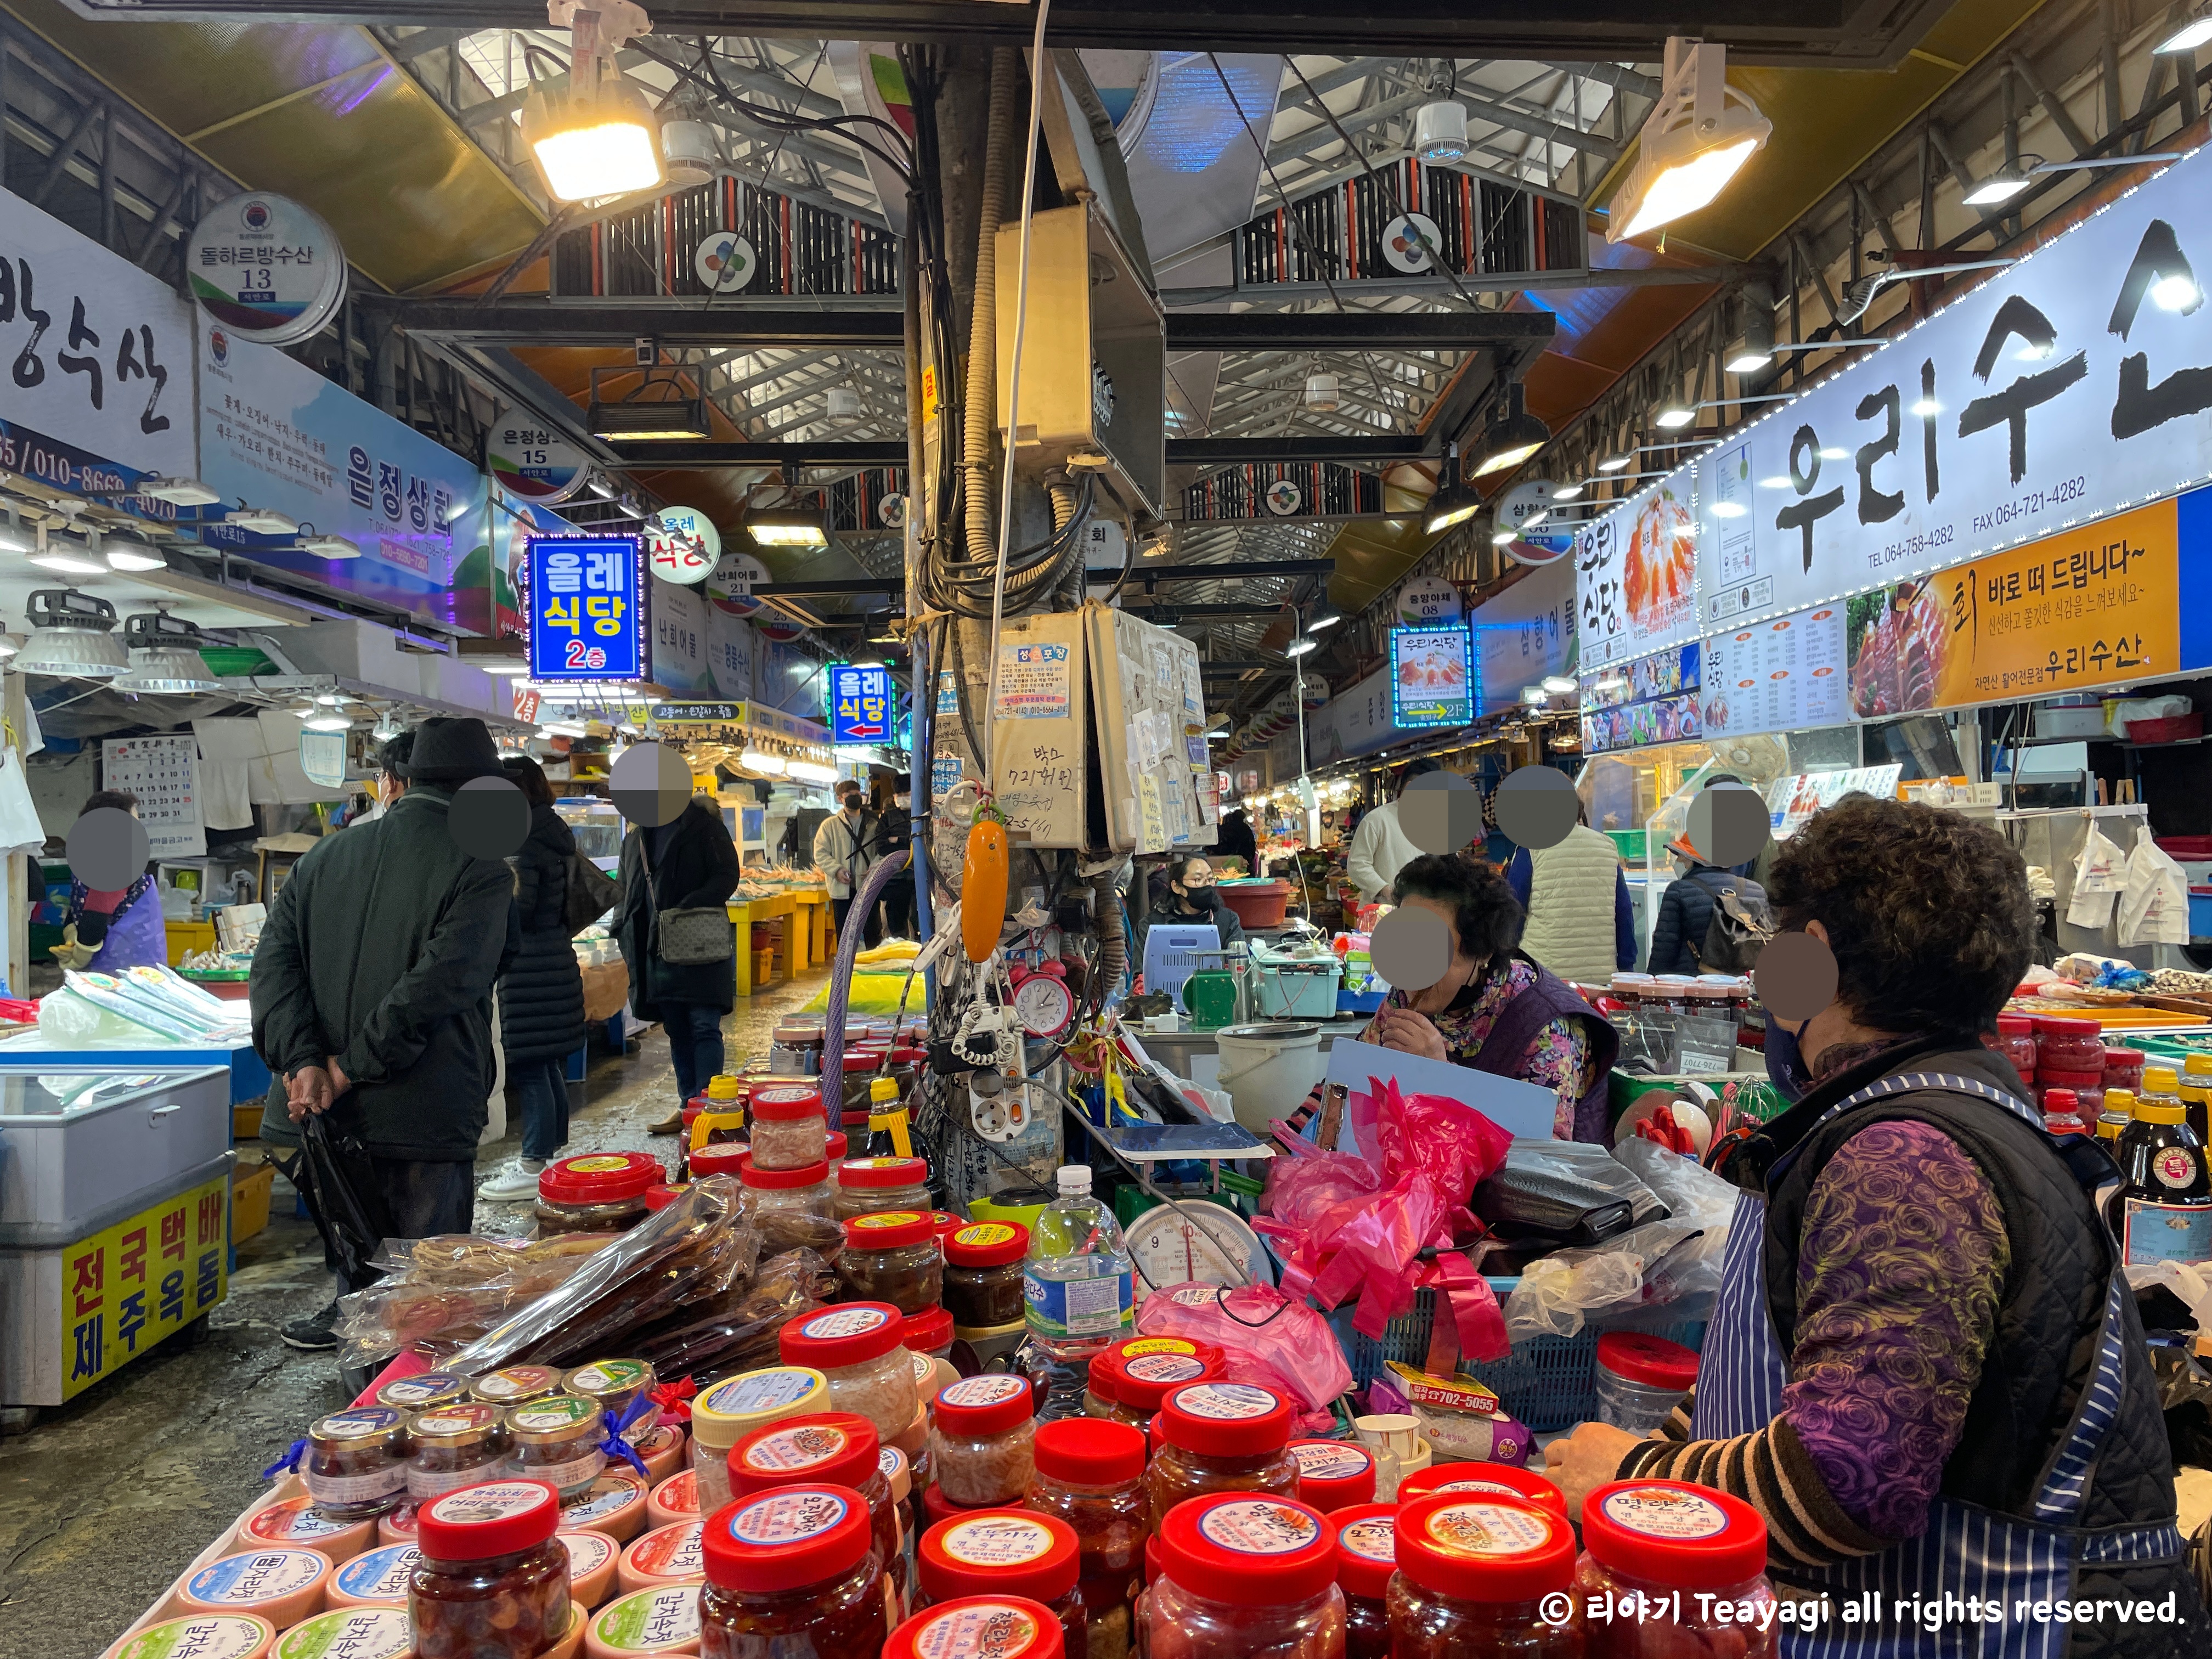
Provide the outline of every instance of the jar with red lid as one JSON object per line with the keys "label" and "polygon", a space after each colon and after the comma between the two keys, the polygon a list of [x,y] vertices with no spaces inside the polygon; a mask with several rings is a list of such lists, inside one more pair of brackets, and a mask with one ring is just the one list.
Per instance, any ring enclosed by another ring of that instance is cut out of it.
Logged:
{"label": "jar with red lid", "polygon": [[1146,1612],[1146,1649],[1150,1659],[1339,1659],[1346,1650],[1346,1607],[1337,1578],[1336,1537],[1321,1515],[1293,1499],[1220,1493],[1182,1504],[1158,1532],[1162,1577],[1150,1588]]}
{"label": "jar with red lid", "polygon": [[1550,1511],[1564,1521],[1569,1517],[1565,1496],[1557,1485],[1542,1475],[1521,1468],[1484,1462],[1457,1462],[1433,1465],[1402,1480],[1397,1492],[1400,1504],[1435,1493],[1492,1493],[1522,1498]]}
{"label": "jar with red lid", "polygon": [[872,1044],[847,1049],[842,1056],[841,1098],[842,1115],[848,1118],[866,1116],[871,1111],[871,1085],[889,1060],[888,1046]]}
{"label": "jar with red lid", "polygon": [[1632,1331],[1608,1331],[1599,1335],[1595,1346],[1595,1392],[1598,1419],[1641,1437],[1663,1425],[1697,1382],[1699,1358],[1696,1352],[1655,1335]]}
{"label": "jar with red lid", "polygon": [[[1747,1503],[1713,1489],[1672,1480],[1628,1480],[1601,1486],[1585,1498],[1582,1512],[1583,1554],[1575,1565],[1574,1592],[1584,1614],[1584,1653],[1591,1659],[1662,1659],[1680,1653],[1725,1651],[1739,1659],[1774,1659],[1779,1650],[1772,1589],[1765,1575],[1767,1531],[1763,1517]],[[1601,1617],[1602,1607],[1618,1607],[1625,1597],[1642,1615]]]}
{"label": "jar with red lid", "polygon": [[1565,1521],[1534,1504],[1499,1494],[1435,1494],[1402,1505],[1394,1524],[1397,1573],[1388,1594],[1393,1659],[1582,1659],[1585,1649],[1581,1616],[1570,1601],[1563,1611],[1558,1600],[1574,1581],[1575,1538]]}
{"label": "jar with red lid", "polygon": [[843,1249],[843,1229],[834,1215],[834,1198],[826,1161],[792,1170],[773,1170],[759,1167],[748,1153],[740,1162],[739,1217],[749,1221],[762,1236],[761,1259],[796,1249],[809,1248],[832,1262]]}
{"label": "jar with red lid", "polygon": [[960,1380],[939,1392],[933,1403],[930,1449],[933,1474],[947,1502],[969,1508],[1021,1502],[1033,1475],[1036,1407],[1029,1379],[1006,1374],[986,1374]]}
{"label": "jar with red lid", "polygon": [[901,1342],[911,1352],[935,1358],[948,1358],[956,1339],[951,1315],[943,1307],[939,1306],[906,1315],[901,1325]]}
{"label": "jar with red lid", "polygon": [[817,1483],[784,1487],[732,1502],[708,1519],[701,1534],[707,1581],[699,1595],[700,1655],[708,1659],[879,1659],[891,1626],[884,1559],[877,1544],[866,1502],[856,1491],[838,1485]]}
{"label": "jar with red lid", "polygon": [[2037,1080],[2048,1086],[2103,1087],[2104,1051],[2100,1024],[2095,1019],[2068,1016],[2033,1015]]}
{"label": "jar with red lid", "polygon": [[2088,1133],[2094,1122],[2094,1113],[2085,1117],[2076,1092],[2068,1089],[2052,1088],[2040,1091],[2046,1133],[2056,1135]]}
{"label": "jar with red lid", "polygon": [[911,1358],[901,1339],[903,1315],[887,1304],[854,1303],[825,1310],[787,1323],[779,1334],[780,1357],[786,1364],[810,1367],[821,1372],[829,1382],[832,1407],[868,1418],[885,1442],[894,1442],[913,1427],[921,1406]]}
{"label": "jar with red lid", "polygon": [[1984,1039],[1988,1046],[2008,1060],[2024,1085],[2034,1084],[2038,1054],[2033,1016],[2001,1014],[1996,1018],[1996,1033],[1993,1038]]}
{"label": "jar with red lid", "polygon": [[1029,1510],[1065,1522],[1077,1536],[1079,1553],[1079,1593],[1085,1606],[1091,1650],[1099,1659],[1118,1659],[1133,1642],[1133,1606],[1142,1586],[1143,1549],[1149,1530],[1149,1500],[1144,1482],[1146,1452],[1142,1434],[1126,1425],[1083,1417],[1041,1423],[1035,1432],[1034,1471],[1025,1501]]}
{"label": "jar with red lid", "polygon": [[2103,1049],[2102,1088],[2124,1088],[2140,1095],[2142,1091],[2147,1055],[2145,1051],[2124,1047],[2107,1047]]}
{"label": "jar with red lid", "polygon": [[1085,1613],[1079,1587],[1080,1553],[1077,1536],[1068,1523],[1052,1516],[1003,1509],[942,1521],[928,1528],[921,1540],[916,1564],[921,1595],[917,1607],[941,1605],[965,1597],[999,1595],[1023,1597],[1044,1606],[1060,1626],[1069,1654],[1083,1656],[1091,1650]]}
{"label": "jar with red lid", "polygon": [[887,1303],[910,1315],[938,1307],[943,1293],[945,1262],[927,1211],[888,1210],[860,1215],[844,1221],[845,1249],[834,1265],[844,1296],[851,1300]]}
{"label": "jar with red lid", "polygon": [[732,1500],[742,1504],[761,1494],[786,1487],[827,1485],[854,1491],[867,1506],[874,1545],[887,1566],[900,1559],[902,1531],[896,1500],[880,1458],[882,1439],[868,1419],[848,1413],[832,1412],[789,1418],[745,1436],[727,1455],[728,1477]]}
{"label": "jar with red lid", "polygon": [[624,1231],[644,1220],[648,1212],[643,1198],[649,1188],[667,1180],[667,1171],[656,1158],[636,1152],[585,1153],[550,1164],[540,1174],[534,1212],[541,1233],[607,1232]]}
{"label": "jar with red lid", "polygon": [[890,1211],[931,1211],[927,1164],[921,1158],[849,1158],[836,1168],[836,1216],[841,1223],[870,1212]]}
{"label": "jar with red lid", "polygon": [[1029,1243],[1029,1230],[1018,1223],[961,1223],[941,1237],[945,1262],[942,1302],[955,1325],[977,1329],[1012,1324],[1024,1319],[1023,1265]]}
{"label": "jar with red lid", "polygon": [[710,1176],[720,1176],[741,1181],[744,1167],[750,1155],[749,1145],[738,1142],[720,1142],[689,1149],[686,1154],[686,1174],[694,1180]]}
{"label": "jar with red lid", "polygon": [[763,1170],[801,1170],[826,1161],[827,1124],[821,1089],[809,1083],[788,1083],[755,1086],[749,1098],[753,1163]]}
{"label": "jar with red lid", "polygon": [[1300,1500],[1324,1515],[1375,1501],[1378,1472],[1374,1456],[1355,1439],[1303,1439],[1291,1442],[1289,1449],[1300,1468],[1297,1494]]}
{"label": "jar with red lid", "polygon": [[945,1602],[915,1615],[900,1626],[883,1650],[883,1659],[1085,1659],[1074,1638],[1066,1638],[1051,1608],[1024,1597],[996,1591]]}
{"label": "jar with red lid", "polygon": [[417,1659],[535,1659],[561,1640],[571,1623],[568,1553],[556,1538],[560,1516],[559,1494],[544,1481],[501,1479],[449,1492],[421,1506],[417,1513],[416,1559],[409,1580],[408,1608]]}
{"label": "jar with red lid", "polygon": [[1338,1582],[1346,1602],[1346,1659],[1392,1659],[1388,1607],[1389,1586],[1395,1572],[1395,1519],[1399,1505],[1390,1503],[1370,1503],[1340,1509],[1328,1517],[1335,1538]]}
{"label": "jar with red lid", "polygon": [[1292,1414],[1289,1403],[1269,1389],[1222,1380],[1181,1387],[1168,1394],[1154,1425],[1163,1443],[1152,1460],[1146,1476],[1155,1531],[1178,1505],[1194,1498],[1226,1493],[1274,1494],[1288,1499],[1296,1496],[1300,1465],[1288,1449]]}
{"label": "jar with red lid", "polygon": [[1167,1394],[1176,1388],[1223,1376],[1224,1366],[1223,1354],[1216,1345],[1170,1336],[1135,1336],[1117,1340],[1091,1362],[1085,1407],[1086,1414],[1112,1418],[1146,1432]]}

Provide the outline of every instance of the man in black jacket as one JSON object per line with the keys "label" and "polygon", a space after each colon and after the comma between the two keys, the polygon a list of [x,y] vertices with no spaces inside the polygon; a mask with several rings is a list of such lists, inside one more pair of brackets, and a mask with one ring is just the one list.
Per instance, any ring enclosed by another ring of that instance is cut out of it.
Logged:
{"label": "man in black jacket", "polygon": [[[396,1237],[468,1231],[473,1213],[473,1165],[495,1073],[490,1025],[490,989],[516,945],[513,874],[503,861],[474,857],[457,845],[447,827],[447,809],[461,783],[501,774],[495,748],[482,720],[434,718],[420,727],[408,766],[408,789],[380,818],[328,836],[299,861],[271,908],[254,957],[250,993],[255,1048],[273,1074],[260,1132],[264,1142],[292,1147],[307,1115],[333,1111],[362,1131]],[[293,1322],[282,1334],[295,1347],[330,1348],[335,1304],[320,1316]]]}

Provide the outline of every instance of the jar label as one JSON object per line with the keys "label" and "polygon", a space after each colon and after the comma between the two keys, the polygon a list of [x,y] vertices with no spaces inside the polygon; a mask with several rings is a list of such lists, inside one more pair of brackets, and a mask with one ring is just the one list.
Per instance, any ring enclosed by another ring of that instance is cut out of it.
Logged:
{"label": "jar label", "polygon": [[1292,1449],[1299,1462],[1302,1480],[1356,1480],[1373,1468],[1373,1459],[1359,1446],[1347,1443],[1329,1444],[1300,1444]]}
{"label": "jar label", "polygon": [[453,1375],[432,1371],[387,1383],[378,1394],[379,1403],[410,1410],[417,1409],[433,1403],[462,1386],[465,1380]]}
{"label": "jar label", "polygon": [[562,1492],[579,1492],[589,1486],[606,1468],[607,1454],[596,1444],[586,1453],[556,1463],[518,1465],[515,1472],[547,1483]]}
{"label": "jar label", "polygon": [[558,1385],[559,1373],[552,1368],[526,1365],[501,1369],[477,1380],[472,1390],[479,1399],[502,1403],[526,1395],[532,1395],[548,1391]]}
{"label": "jar label", "polygon": [[818,1091],[808,1086],[787,1086],[753,1091],[752,1100],[756,1105],[811,1101],[818,1098]]}
{"label": "jar label", "polygon": [[704,1572],[701,1522],[694,1521],[665,1526],[647,1534],[629,1547],[627,1557],[632,1571],[650,1577],[696,1579]]}
{"label": "jar label", "polygon": [[276,1659],[402,1659],[415,1650],[410,1620],[406,1608],[379,1606],[339,1609],[313,1617],[281,1636],[273,1651]]}
{"label": "jar label", "polygon": [[1474,1480],[1462,1480],[1437,1484],[1427,1489],[1430,1495],[1464,1492],[1486,1492],[1536,1501],[1528,1494],[1502,1483]]}
{"label": "jar label", "polygon": [[892,1316],[884,1309],[873,1307],[850,1307],[817,1316],[803,1322],[799,1328],[801,1334],[811,1339],[830,1339],[861,1334],[882,1328]]}
{"label": "jar label", "polygon": [[498,1408],[486,1404],[456,1404],[417,1415],[413,1425],[413,1432],[418,1435],[442,1436],[470,1432],[495,1425],[498,1419]]}
{"label": "jar label", "polygon": [[310,1432],[325,1440],[370,1437],[386,1434],[399,1425],[404,1413],[388,1406],[361,1408],[331,1415],[315,1426]]}
{"label": "jar label", "polygon": [[928,1217],[921,1212],[872,1212],[855,1218],[848,1224],[855,1231],[867,1231],[909,1226],[915,1224],[927,1222]]}
{"label": "jar label", "polygon": [[571,1376],[568,1385],[578,1392],[605,1393],[640,1387],[646,1382],[650,1373],[644,1361],[616,1359],[599,1362],[581,1368]]}
{"label": "jar label", "polygon": [[573,1579],[590,1574],[605,1565],[614,1555],[617,1547],[609,1536],[594,1532],[563,1530],[556,1534],[556,1540],[566,1548],[569,1561],[569,1577]]}
{"label": "jar label", "polygon": [[717,1386],[700,1402],[711,1414],[743,1415],[799,1403],[824,1385],[816,1373],[797,1369],[773,1369],[745,1374]]}
{"label": "jar label", "polygon": [[1001,1603],[975,1603],[955,1607],[929,1619],[913,1638],[913,1650],[918,1659],[1020,1659],[1042,1634],[1036,1619],[1018,1607]]}
{"label": "jar label", "polygon": [[835,1492],[819,1490],[786,1490],[769,1493],[738,1510],[726,1523],[731,1538],[740,1543],[765,1547],[793,1543],[823,1535],[845,1520],[851,1505]]}
{"label": "jar label", "polygon": [[887,1483],[891,1483],[905,1462],[905,1455],[898,1447],[882,1447],[878,1455],[878,1469]]}
{"label": "jar label", "polygon": [[421,1554],[415,1545],[394,1545],[379,1547],[348,1561],[337,1569],[333,1583],[337,1590],[355,1600],[404,1601],[408,1594],[412,1569]]}
{"label": "jar label", "polygon": [[1431,1542],[1453,1552],[1490,1557],[1516,1555],[1544,1547],[1552,1539],[1552,1526],[1541,1516],[1526,1510],[1480,1501],[1452,1504],[1432,1511],[1425,1527]]}
{"label": "jar label", "polygon": [[2152,1172],[2162,1185],[2177,1189],[2187,1188],[2196,1182],[2198,1173],[2197,1161],[2185,1147],[2171,1146],[2160,1150],[2152,1162]]}
{"label": "jar label", "polygon": [[153,1626],[117,1646],[112,1659],[242,1659],[260,1650],[265,1639],[265,1626],[247,1617],[218,1614],[173,1620]]}
{"label": "jar label", "polygon": [[313,1506],[316,1499],[311,1496],[285,1500],[259,1510],[248,1519],[245,1528],[253,1538],[276,1544],[331,1537],[358,1523],[332,1520],[320,1514]]}
{"label": "jar label", "polygon": [[966,1247],[988,1248],[1009,1243],[1016,1237],[1014,1229],[1004,1224],[987,1223],[962,1227],[952,1234],[953,1242]]}
{"label": "jar label", "polygon": [[1170,1397],[1170,1403],[1186,1415],[1215,1420],[1239,1420],[1261,1418],[1279,1409],[1282,1402],[1271,1391],[1256,1386],[1228,1382],[1212,1382],[1195,1385],[1179,1390]]}
{"label": "jar label", "polygon": [[846,1431],[835,1425],[810,1424],[763,1434],[747,1445],[739,1460],[746,1468],[763,1473],[785,1474],[805,1471],[845,1455],[852,1443]]}
{"label": "jar label", "polygon": [[560,1167],[568,1171],[582,1174],[615,1173],[624,1172],[632,1167],[629,1158],[612,1156],[586,1156],[566,1160]]}
{"label": "jar label", "polygon": [[686,1469],[672,1477],[657,1490],[656,1498],[661,1507],[672,1512],[696,1512],[699,1508],[696,1469]]}
{"label": "jar label", "polygon": [[696,1644],[700,1635],[697,1584],[659,1586],[626,1596],[601,1611],[592,1620],[592,1631],[599,1644],[616,1650],[653,1650]]}
{"label": "jar label", "polygon": [[1318,1520],[1300,1509],[1264,1500],[1243,1499],[1218,1504],[1198,1519],[1197,1527],[1203,1538],[1233,1553],[1270,1556],[1291,1553],[1311,1546],[1321,1535]]}
{"label": "jar label", "polygon": [[605,1416],[602,1409],[593,1401],[574,1397],[556,1397],[512,1408],[507,1420],[514,1429],[534,1432],[595,1425]]}
{"label": "jar label", "polygon": [[1339,1534],[1339,1545],[1343,1550],[1364,1559],[1378,1562],[1395,1563],[1395,1526],[1390,1517],[1359,1520],[1345,1527]]}
{"label": "jar label", "polygon": [[544,1489],[534,1481],[505,1480],[482,1483],[441,1498],[428,1507],[428,1515],[444,1525],[470,1525],[483,1524],[529,1513],[547,1501]]}
{"label": "jar label", "polygon": [[193,1601],[246,1606],[289,1595],[310,1586],[328,1567],[327,1559],[312,1550],[280,1548],[230,1556],[210,1565],[191,1578],[185,1592]]}
{"label": "jar label", "polygon": [[481,1484],[489,1476],[502,1472],[501,1461],[497,1455],[488,1455],[467,1468],[432,1473],[410,1463],[406,1471],[406,1486],[409,1495],[419,1504],[465,1487]]}
{"label": "jar label", "polygon": [[1728,1529],[1729,1517],[1722,1507],[1694,1494],[1659,1487],[1637,1487],[1613,1493],[1604,1501],[1603,1510],[1607,1517],[1628,1530],[1656,1539],[1695,1540],[1716,1536]]}
{"label": "jar label", "polygon": [[940,1402],[964,1408],[998,1405],[1029,1395],[1029,1384],[1024,1378],[1000,1374],[979,1376],[961,1380],[945,1388],[938,1396]]}
{"label": "jar label", "polygon": [[1103,1255],[1085,1258],[1063,1258],[1055,1269],[1081,1271],[1084,1262],[1095,1263],[1087,1277],[1068,1279],[1040,1278],[1035,1272],[1024,1271],[1024,1318],[1030,1328],[1048,1339],[1091,1336],[1113,1337],[1124,1328],[1133,1304],[1133,1273],[1112,1273],[1112,1258]]}
{"label": "jar label", "polygon": [[951,1559],[967,1565],[981,1567],[1009,1567],[1024,1565],[1043,1559],[1052,1550],[1054,1542],[1050,1530],[1037,1521],[1012,1515],[997,1515],[989,1518],[956,1522],[941,1538],[941,1550]]}
{"label": "jar label", "polygon": [[589,1528],[598,1522],[614,1516],[643,1496],[643,1483],[634,1475],[620,1471],[602,1474],[581,1497],[562,1506],[561,1524],[566,1528]]}
{"label": "jar label", "polygon": [[2197,1264],[2212,1259],[2212,1204],[2164,1205],[2130,1197],[2124,1203],[2123,1235],[2124,1260],[2130,1264],[2149,1264],[2167,1261]]}
{"label": "jar label", "polygon": [[397,1510],[380,1518],[379,1524],[380,1536],[387,1532],[404,1536],[414,1536],[417,1530],[416,1505],[410,1502],[404,1504]]}
{"label": "jar label", "polygon": [[1192,1355],[1176,1353],[1150,1353],[1127,1363],[1122,1368],[1127,1376],[1137,1381],[1157,1383],[1174,1383],[1203,1377],[1205,1369],[1203,1363]]}
{"label": "jar label", "polygon": [[1183,1339],[1170,1337],[1150,1337],[1133,1340],[1118,1345],[1118,1350],[1124,1361],[1146,1355],[1164,1354],[1194,1356],[1198,1351],[1195,1344]]}
{"label": "jar label", "polygon": [[349,1475],[325,1475],[302,1469],[302,1480],[308,1493],[318,1503],[333,1506],[348,1506],[374,1501],[405,1489],[407,1471],[405,1463],[396,1460],[386,1467],[368,1473]]}

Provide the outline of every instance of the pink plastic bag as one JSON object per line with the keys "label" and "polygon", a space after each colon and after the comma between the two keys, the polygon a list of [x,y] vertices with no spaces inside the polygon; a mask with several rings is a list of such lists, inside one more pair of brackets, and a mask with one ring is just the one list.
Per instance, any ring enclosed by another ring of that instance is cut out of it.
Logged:
{"label": "pink plastic bag", "polygon": [[1354,1380],[1338,1340],[1319,1312],[1267,1285],[1249,1285],[1225,1291],[1217,1285],[1195,1283],[1154,1290],[1139,1307],[1136,1323],[1140,1334],[1176,1336],[1219,1346],[1228,1354],[1230,1378],[1267,1387],[1302,1404],[1308,1412],[1328,1413],[1329,1404],[1351,1389]]}

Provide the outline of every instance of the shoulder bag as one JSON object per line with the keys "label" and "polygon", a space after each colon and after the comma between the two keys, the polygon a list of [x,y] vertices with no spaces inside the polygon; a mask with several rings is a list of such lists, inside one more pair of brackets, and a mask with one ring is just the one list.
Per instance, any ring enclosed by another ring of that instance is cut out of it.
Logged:
{"label": "shoulder bag", "polygon": [[647,897],[652,908],[653,953],[673,966],[707,965],[733,960],[735,954],[735,928],[725,906],[659,908],[650,859],[649,842],[645,839],[652,831],[640,829],[640,851],[647,877]]}

